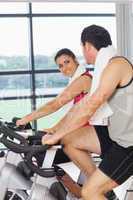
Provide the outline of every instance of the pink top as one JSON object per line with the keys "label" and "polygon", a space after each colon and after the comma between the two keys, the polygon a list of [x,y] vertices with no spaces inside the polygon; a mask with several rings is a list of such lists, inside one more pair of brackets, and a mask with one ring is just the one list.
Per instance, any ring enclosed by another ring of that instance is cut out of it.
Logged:
{"label": "pink top", "polygon": [[[88,92],[81,92],[80,94],[75,97],[73,103],[75,104],[81,100],[87,93]],[[85,76],[84,75],[91,77],[89,78],[92,78],[92,75],[88,72],[90,71],[88,71],[84,72],[81,76]]]}
{"label": "pink top", "polygon": [[[74,98],[73,104],[75,104],[81,100],[87,93],[88,92],[82,92]],[[91,79],[92,77],[92,75],[88,72],[90,71],[87,71],[80,76],[84,76],[85,75],[90,77]],[[89,125],[89,122],[88,122],[83,126]]]}

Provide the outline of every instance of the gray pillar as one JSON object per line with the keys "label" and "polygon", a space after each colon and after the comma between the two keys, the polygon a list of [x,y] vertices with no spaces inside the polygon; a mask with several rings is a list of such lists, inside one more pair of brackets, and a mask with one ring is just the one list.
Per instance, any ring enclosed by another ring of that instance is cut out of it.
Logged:
{"label": "gray pillar", "polygon": [[132,16],[132,3],[130,2],[126,3],[122,3],[116,4],[116,16],[117,40],[117,45],[119,54],[125,56],[131,60],[132,60],[133,57],[132,52],[133,39],[132,34],[133,29]]}

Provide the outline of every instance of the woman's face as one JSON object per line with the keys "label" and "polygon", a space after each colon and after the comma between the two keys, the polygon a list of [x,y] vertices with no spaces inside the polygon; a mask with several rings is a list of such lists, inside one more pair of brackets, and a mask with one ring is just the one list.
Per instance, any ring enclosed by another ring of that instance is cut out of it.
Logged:
{"label": "woman's face", "polygon": [[60,72],[64,75],[70,77],[73,75],[78,66],[78,65],[77,61],[70,56],[64,54],[57,58],[56,63],[59,67]]}

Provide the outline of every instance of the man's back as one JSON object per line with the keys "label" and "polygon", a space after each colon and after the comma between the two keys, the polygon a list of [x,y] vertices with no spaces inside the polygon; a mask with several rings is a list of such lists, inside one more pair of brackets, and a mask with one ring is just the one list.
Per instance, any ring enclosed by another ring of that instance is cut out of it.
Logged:
{"label": "man's back", "polygon": [[117,87],[116,91],[114,93],[108,101],[110,106],[113,111],[113,115],[110,118],[109,132],[111,139],[115,141],[120,145],[124,146],[125,147],[131,146],[133,141],[133,77],[132,72],[133,74],[133,68],[132,64],[128,62],[125,58],[118,58],[121,59],[122,59],[122,70],[125,71],[123,74],[125,73],[125,77],[124,74],[121,83],[121,85]]}

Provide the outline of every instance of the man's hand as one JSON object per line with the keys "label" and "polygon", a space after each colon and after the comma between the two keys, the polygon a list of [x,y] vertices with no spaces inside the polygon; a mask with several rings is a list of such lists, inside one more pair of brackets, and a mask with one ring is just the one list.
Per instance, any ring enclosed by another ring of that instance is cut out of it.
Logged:
{"label": "man's hand", "polygon": [[19,126],[28,124],[27,123],[27,121],[23,118],[21,119],[16,121],[16,125]]}
{"label": "man's hand", "polygon": [[48,133],[53,134],[56,132],[54,128],[49,128],[45,129],[44,127],[43,131]]}
{"label": "man's hand", "polygon": [[57,143],[59,142],[57,141],[59,141],[61,137],[58,136],[60,135],[54,134],[47,134],[43,136],[42,139],[42,143],[43,145],[48,144],[49,145],[53,145]]}

